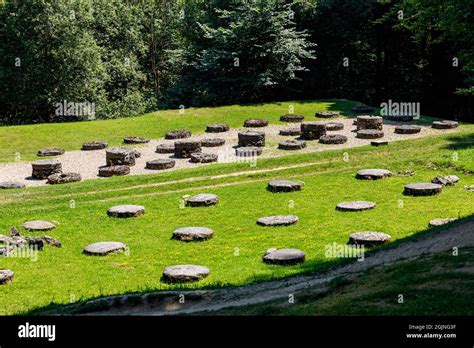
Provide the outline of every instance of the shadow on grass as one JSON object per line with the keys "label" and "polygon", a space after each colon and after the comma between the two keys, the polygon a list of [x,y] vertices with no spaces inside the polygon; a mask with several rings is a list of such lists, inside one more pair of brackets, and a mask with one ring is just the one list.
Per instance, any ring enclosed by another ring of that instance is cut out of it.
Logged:
{"label": "shadow on grass", "polygon": [[[135,306],[149,306],[146,308],[168,307],[173,310],[173,302],[176,302],[177,295],[183,293],[186,295],[187,303],[201,300],[205,295],[205,291],[210,290],[230,288],[236,286],[231,284],[221,283],[195,288],[191,288],[186,285],[177,285],[169,290],[158,290],[151,288],[145,288],[141,291],[117,294],[81,300],[73,304],[64,304],[52,303],[45,306],[32,309],[19,315],[78,315],[109,310],[115,308],[132,308]],[[308,261],[301,265],[289,266],[299,273],[288,277],[270,276],[254,276],[246,279],[247,284],[239,287],[246,287],[251,286],[256,283],[266,282],[274,280],[288,279],[305,275],[321,275],[335,268],[358,261],[351,258],[333,259],[322,262],[319,260]],[[374,253],[392,249],[398,247],[401,243],[411,242],[441,233],[448,228],[454,227],[474,220],[474,215],[470,215],[443,226],[428,228],[413,235],[393,242],[385,245],[373,248],[365,252],[365,257],[369,257]],[[282,266],[268,265],[269,268],[277,269]]]}
{"label": "shadow on grass", "polygon": [[462,150],[467,149],[474,148],[474,132],[469,134],[454,135],[445,139],[450,143],[444,147],[445,149],[452,150]]}

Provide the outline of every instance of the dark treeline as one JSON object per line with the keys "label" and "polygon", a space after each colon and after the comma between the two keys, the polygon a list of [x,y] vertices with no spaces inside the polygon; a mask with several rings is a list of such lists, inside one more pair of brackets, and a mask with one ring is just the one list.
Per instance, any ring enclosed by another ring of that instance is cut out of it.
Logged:
{"label": "dark treeline", "polygon": [[89,103],[94,105],[96,119],[131,116],[162,108],[218,105],[299,99],[342,98],[357,100],[373,105],[390,100],[400,102],[420,102],[422,114],[473,121],[474,69],[474,0],[311,0],[301,1],[261,0],[234,1],[210,0],[9,0],[0,5],[0,124],[17,124],[81,119],[80,115],[66,117],[58,112],[58,103]]}

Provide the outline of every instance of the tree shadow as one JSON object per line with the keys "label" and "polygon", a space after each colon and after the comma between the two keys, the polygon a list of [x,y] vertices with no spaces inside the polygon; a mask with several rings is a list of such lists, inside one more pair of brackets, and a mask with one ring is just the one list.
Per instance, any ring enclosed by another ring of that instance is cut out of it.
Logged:
{"label": "tree shadow", "polygon": [[474,132],[468,134],[454,135],[450,137],[447,137],[447,141],[450,143],[443,147],[444,149],[455,150],[462,150],[467,149],[474,148]]}

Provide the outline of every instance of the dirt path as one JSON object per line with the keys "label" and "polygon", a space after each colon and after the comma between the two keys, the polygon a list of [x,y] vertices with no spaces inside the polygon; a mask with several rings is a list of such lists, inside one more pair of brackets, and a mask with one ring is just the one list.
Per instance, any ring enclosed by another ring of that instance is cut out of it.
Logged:
{"label": "dirt path", "polygon": [[[227,308],[237,307],[266,302],[272,300],[287,299],[290,294],[297,294],[304,291],[323,292],[329,290],[329,283],[334,279],[340,277],[349,279],[366,270],[373,267],[380,267],[392,264],[400,260],[414,258],[426,253],[432,253],[444,251],[450,252],[457,247],[461,253],[463,247],[474,246],[474,221],[469,221],[462,224],[453,226],[430,236],[421,237],[400,243],[389,249],[381,250],[365,257],[363,261],[356,261],[333,269],[324,273],[294,276],[280,280],[257,283],[239,287],[222,288],[214,290],[178,291],[157,292],[145,294],[135,294],[109,297],[85,302],[93,308],[102,308],[102,310],[92,309],[85,315],[166,315],[193,314],[216,311]],[[184,295],[185,302],[180,304],[180,295]],[[78,308],[85,308],[83,304]]]}
{"label": "dirt path", "polygon": [[[62,164],[64,172],[75,172],[80,173],[83,179],[98,179],[98,167],[105,165],[105,149],[95,151],[68,151],[58,158]],[[197,139],[210,138],[222,138],[226,140],[225,146],[213,148],[203,148],[203,152],[218,154],[218,163],[231,163],[243,160],[235,155],[235,148],[237,144],[238,134],[242,129],[233,129],[229,132],[216,134],[206,133],[192,137]],[[347,143],[338,145],[327,145],[321,144],[316,141],[309,141],[305,149],[299,151],[297,153],[314,152],[363,146],[369,144],[370,140],[356,138],[355,128],[352,124],[353,119],[337,119],[336,121],[344,124],[344,129],[330,134],[342,134],[348,137]],[[46,180],[31,180],[31,162],[19,162],[15,163],[0,164],[0,181],[14,181],[21,182],[28,186],[46,186]],[[279,131],[284,128],[298,127],[298,123],[285,125],[271,125],[267,127],[257,129],[265,132],[267,145],[259,158],[266,158],[287,155],[288,151],[276,149],[279,142],[295,138],[279,135]],[[131,167],[131,175],[154,174],[158,171],[145,169],[146,161],[162,158],[169,158],[171,154],[161,154],[155,153],[156,145],[164,143],[172,143],[174,140],[151,140],[150,143],[136,147],[143,155],[137,159],[135,166]],[[454,132],[458,130],[439,130],[433,129],[428,126],[423,126],[421,133],[410,135],[394,134],[395,123],[386,123],[384,127],[385,136],[382,140],[396,141],[422,137],[449,132]],[[176,159],[176,166],[169,170],[176,170],[211,164],[195,164],[186,159]]]}

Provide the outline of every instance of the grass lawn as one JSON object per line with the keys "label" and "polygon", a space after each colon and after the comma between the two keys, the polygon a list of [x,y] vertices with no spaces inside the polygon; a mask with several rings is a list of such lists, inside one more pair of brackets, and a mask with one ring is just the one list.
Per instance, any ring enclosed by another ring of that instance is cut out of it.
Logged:
{"label": "grass lawn", "polygon": [[[201,282],[184,286],[189,288],[237,285],[318,270],[337,260],[324,258],[325,244],[346,243],[349,234],[354,231],[373,230],[389,233],[395,241],[426,230],[429,219],[441,217],[462,217],[474,214],[474,193],[464,190],[463,185],[474,185],[474,146],[474,126],[463,125],[460,133],[394,143],[382,148],[365,147],[316,153],[297,154],[276,158],[259,160],[255,168],[243,163],[222,164],[152,175],[91,180],[73,184],[0,192],[0,230],[6,233],[10,227],[32,219],[44,219],[59,222],[58,228],[47,233],[63,243],[63,248],[45,247],[36,262],[23,258],[1,258],[0,268],[11,268],[15,273],[14,283],[0,287],[1,313],[10,314],[22,313],[53,303],[64,304],[100,296],[149,290],[177,288],[160,282],[162,268],[173,264],[194,263],[210,267],[211,275]],[[247,117],[267,116],[273,121],[287,109],[288,103],[245,107],[226,107],[230,114],[222,115],[215,109],[200,109],[176,116],[170,111],[129,119],[71,124],[0,128],[2,133],[0,151],[12,151],[15,147],[3,138],[15,132],[14,142],[29,156],[48,139],[55,140],[51,145],[77,149],[84,140],[99,139],[119,143],[123,135],[131,134],[159,138],[167,130],[185,127],[181,117],[196,121],[186,127],[194,130],[203,129],[206,123],[226,122],[237,127]],[[406,197],[402,195],[403,183],[429,181],[438,174],[455,174],[461,177],[461,183],[434,197]],[[307,263],[288,267],[270,266],[261,262],[261,255],[269,247],[292,247],[306,251]],[[173,229],[186,226],[210,226],[216,235],[210,241],[198,243],[184,243],[170,239]],[[89,243],[114,240],[126,243],[131,252],[103,257],[90,257],[82,254],[83,247]],[[416,170],[415,176],[410,177],[397,175],[382,181],[360,181],[353,178],[358,169],[377,167],[393,170]],[[219,194],[220,204],[207,208],[182,208],[179,201],[182,195],[206,192]],[[273,194],[266,190],[267,181],[274,178],[288,178],[305,181],[304,191],[285,194]],[[143,204],[147,211],[144,216],[132,219],[112,219],[106,216],[106,209],[117,204]],[[256,219],[263,215],[295,214],[301,219],[295,226],[267,229],[256,225]],[[359,213],[344,213],[335,211],[336,203],[347,200],[369,200],[377,203],[375,210]],[[295,103],[295,112],[310,116],[317,110],[334,107],[329,103]],[[275,169],[296,164],[300,167],[256,173],[250,171]],[[36,126],[37,130],[33,145],[26,139]],[[47,134],[55,127],[66,129],[65,133]],[[349,152],[349,161],[344,161],[343,152]],[[237,176],[224,176],[235,172],[244,172]],[[337,106],[350,108],[350,103]],[[129,127],[117,126],[125,122]]]}

